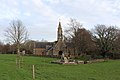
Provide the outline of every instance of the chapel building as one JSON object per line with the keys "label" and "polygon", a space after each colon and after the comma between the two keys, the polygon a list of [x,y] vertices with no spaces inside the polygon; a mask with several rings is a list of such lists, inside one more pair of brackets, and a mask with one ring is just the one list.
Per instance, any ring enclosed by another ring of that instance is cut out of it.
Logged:
{"label": "chapel building", "polygon": [[63,54],[67,56],[70,55],[74,55],[74,50],[71,45],[64,40],[63,30],[62,29],[61,22],[59,22],[57,30],[57,41],[53,42],[38,42],[35,44],[36,46],[34,50],[34,55],[44,55],[57,56],[61,56]]}

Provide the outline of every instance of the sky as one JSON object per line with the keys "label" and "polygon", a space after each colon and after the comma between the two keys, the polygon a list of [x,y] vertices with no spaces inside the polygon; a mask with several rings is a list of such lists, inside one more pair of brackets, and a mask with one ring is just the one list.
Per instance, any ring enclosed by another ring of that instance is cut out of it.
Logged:
{"label": "sky", "polygon": [[9,27],[10,22],[17,19],[21,20],[26,27],[29,33],[29,39],[42,41],[41,40],[43,39],[49,41],[55,41],[57,38],[57,29],[59,20],[60,20],[63,28],[63,31],[68,28],[70,27],[67,25],[71,17],[72,18],[77,19],[82,25],[83,23],[83,27],[90,30],[94,28],[95,25],[100,24],[111,25],[115,25],[119,27],[120,29],[120,0],[0,0],[0,40],[5,41],[5,37],[4,34],[7,27]]}

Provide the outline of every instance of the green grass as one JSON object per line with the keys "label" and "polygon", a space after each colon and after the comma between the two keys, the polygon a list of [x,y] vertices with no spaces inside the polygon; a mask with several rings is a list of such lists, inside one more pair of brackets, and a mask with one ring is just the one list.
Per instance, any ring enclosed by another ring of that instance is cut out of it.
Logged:
{"label": "green grass", "polygon": [[105,62],[95,63],[91,64],[87,64],[71,65],[67,65],[51,64],[50,62],[56,59],[51,58],[37,57],[28,56],[24,56],[24,63],[22,64],[22,68],[18,69],[15,62],[16,58],[16,56],[14,55],[0,54],[0,80],[33,80],[32,77],[32,67],[33,63],[35,65],[36,79],[34,80],[120,80],[120,60],[112,60]]}

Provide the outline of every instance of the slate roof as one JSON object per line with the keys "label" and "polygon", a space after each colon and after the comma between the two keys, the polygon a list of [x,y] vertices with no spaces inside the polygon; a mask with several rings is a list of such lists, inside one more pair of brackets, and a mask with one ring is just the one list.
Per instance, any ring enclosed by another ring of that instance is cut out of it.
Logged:
{"label": "slate roof", "polygon": [[46,48],[47,45],[53,46],[54,43],[52,42],[36,42],[35,45],[36,48]]}

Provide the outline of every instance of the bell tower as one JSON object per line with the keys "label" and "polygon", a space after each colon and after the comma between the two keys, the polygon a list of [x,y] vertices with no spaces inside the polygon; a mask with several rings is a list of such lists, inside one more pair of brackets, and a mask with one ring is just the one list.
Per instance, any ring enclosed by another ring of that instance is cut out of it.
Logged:
{"label": "bell tower", "polygon": [[61,56],[61,55],[65,53],[65,49],[66,45],[64,42],[63,37],[63,33],[62,28],[60,20],[59,22],[57,32],[57,42],[56,42],[54,47],[53,50],[53,55]]}
{"label": "bell tower", "polygon": [[59,21],[58,29],[57,34],[57,41],[62,41],[63,40],[63,36],[62,31],[61,22]]}

